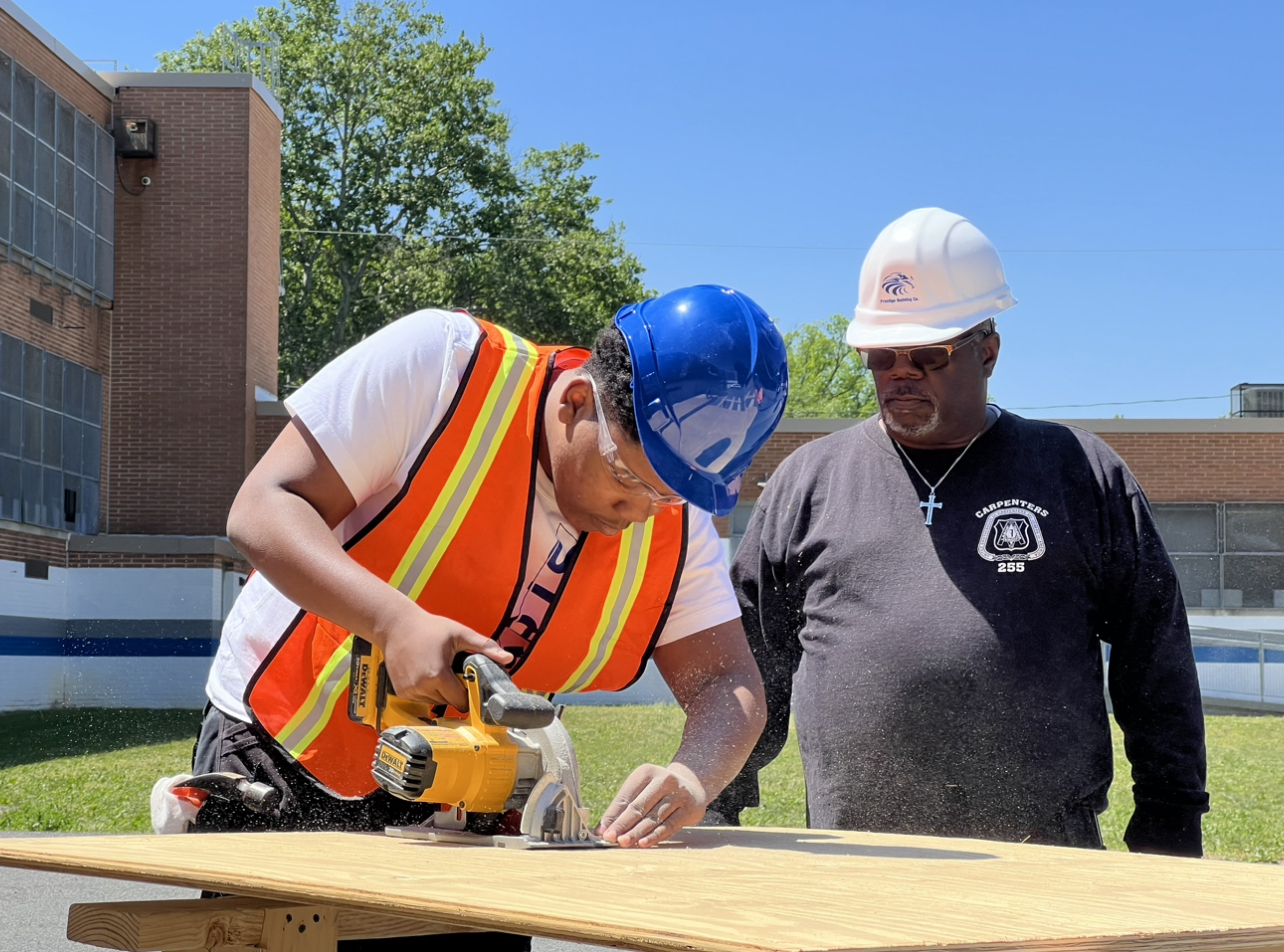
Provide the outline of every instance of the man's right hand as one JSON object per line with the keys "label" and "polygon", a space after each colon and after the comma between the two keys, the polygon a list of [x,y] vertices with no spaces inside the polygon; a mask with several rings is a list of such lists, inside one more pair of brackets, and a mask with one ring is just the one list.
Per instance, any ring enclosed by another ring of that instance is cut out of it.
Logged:
{"label": "man's right hand", "polygon": [[374,636],[382,643],[387,672],[397,696],[407,700],[438,704],[448,704],[460,711],[468,710],[468,692],[451,666],[457,654],[483,654],[501,665],[512,663],[513,656],[494,641],[451,619],[426,612],[412,602]]}

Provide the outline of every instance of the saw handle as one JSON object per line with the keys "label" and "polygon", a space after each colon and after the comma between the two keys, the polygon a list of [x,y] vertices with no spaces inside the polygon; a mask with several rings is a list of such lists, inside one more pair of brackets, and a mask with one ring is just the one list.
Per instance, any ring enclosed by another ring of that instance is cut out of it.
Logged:
{"label": "saw handle", "polygon": [[554,705],[544,697],[525,693],[518,689],[501,666],[483,654],[471,654],[464,660],[463,676],[466,681],[476,679],[479,689],[481,707],[480,714],[483,722],[490,725],[523,729],[547,727],[557,717]]}

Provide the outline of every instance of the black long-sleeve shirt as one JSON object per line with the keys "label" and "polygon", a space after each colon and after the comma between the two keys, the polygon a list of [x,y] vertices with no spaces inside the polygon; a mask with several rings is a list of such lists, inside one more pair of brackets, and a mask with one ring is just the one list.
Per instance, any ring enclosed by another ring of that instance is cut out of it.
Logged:
{"label": "black long-sleeve shirt", "polygon": [[[1130,849],[1200,855],[1200,815],[1207,810],[1202,709],[1187,623],[1178,583],[1141,489],[1116,453],[1089,432],[1005,413],[974,444],[939,488],[930,526],[923,524],[927,489],[875,419],[803,446],[771,474],[731,569],[750,642],[766,684],[770,722],[743,772],[712,807],[729,820],[758,802],[757,771],[777,756],[787,736],[791,699],[804,763],[809,823],[816,827],[1055,842],[1079,816],[1104,811],[1112,773],[1112,744],[1104,699],[1101,641],[1110,644],[1109,689],[1133,771],[1136,808],[1125,837]],[[913,453],[925,475],[936,483],[958,450]]]}

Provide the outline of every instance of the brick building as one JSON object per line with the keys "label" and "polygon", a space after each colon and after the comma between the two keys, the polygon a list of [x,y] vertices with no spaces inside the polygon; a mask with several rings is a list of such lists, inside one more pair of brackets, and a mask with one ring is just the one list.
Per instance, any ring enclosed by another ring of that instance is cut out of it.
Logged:
{"label": "brick building", "polygon": [[0,653],[20,662],[0,666],[0,709],[64,704],[195,703],[220,627],[248,567],[224,537],[227,507],[259,452],[256,402],[275,397],[279,271],[280,108],[265,85],[248,74],[100,74],[87,67],[10,0],[0,0]]}

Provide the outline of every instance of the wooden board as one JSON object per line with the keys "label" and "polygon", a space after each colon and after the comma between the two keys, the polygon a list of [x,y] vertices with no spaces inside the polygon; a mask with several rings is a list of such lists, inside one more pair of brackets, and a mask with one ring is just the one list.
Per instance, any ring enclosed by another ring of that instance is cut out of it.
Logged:
{"label": "wooden board", "polygon": [[886,950],[930,946],[978,951],[1115,952],[1269,949],[1284,952],[1284,867],[919,837],[800,830],[703,828],[683,831],[679,842],[654,849],[532,852],[416,843],[373,834],[309,833],[31,838],[0,840],[0,864],[211,889],[246,896],[344,906],[434,921],[637,949],[754,952],[761,950]]}

